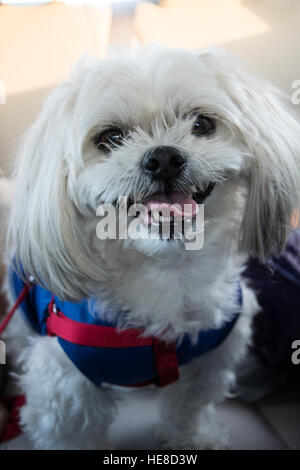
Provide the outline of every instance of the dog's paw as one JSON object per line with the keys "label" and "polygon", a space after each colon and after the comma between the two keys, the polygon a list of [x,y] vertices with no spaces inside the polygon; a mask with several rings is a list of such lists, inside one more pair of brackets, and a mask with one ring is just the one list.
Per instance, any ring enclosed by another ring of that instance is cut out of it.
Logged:
{"label": "dog's paw", "polygon": [[195,434],[187,436],[186,434],[169,436],[167,437],[163,428],[159,428],[156,433],[157,436],[161,444],[161,448],[165,450],[230,450],[229,440],[229,436],[226,428],[210,429],[202,426]]}
{"label": "dog's paw", "polygon": [[200,450],[229,450],[230,446],[229,441],[230,443],[229,435],[228,431],[226,427],[221,427],[216,427],[209,428],[205,427],[201,427],[198,431],[195,437],[196,445],[194,448]]}

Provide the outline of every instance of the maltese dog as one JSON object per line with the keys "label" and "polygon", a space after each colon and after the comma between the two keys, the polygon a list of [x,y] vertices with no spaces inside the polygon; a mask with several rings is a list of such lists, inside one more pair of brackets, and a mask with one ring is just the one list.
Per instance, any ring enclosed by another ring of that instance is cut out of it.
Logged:
{"label": "maltese dog", "polygon": [[161,418],[159,433],[166,449],[216,449],[228,446],[226,430],[217,425],[213,408],[232,391],[236,366],[246,352],[251,330],[251,318],[258,308],[255,295],[241,277],[246,257],[253,255],[264,258],[282,251],[289,231],[292,211],[297,207],[300,184],[300,124],[288,98],[262,79],[252,76],[233,56],[212,48],[198,53],[152,45],[140,50],[132,57],[112,57],[105,60],[83,58],[72,71],[70,80],[56,88],[46,101],[41,114],[25,136],[20,149],[8,236],[10,266],[7,278],[7,289],[11,306],[20,293],[27,289],[16,314],[3,334],[18,386],[27,399],[20,413],[21,426],[38,449],[108,449],[107,433],[124,387],[159,387]]}

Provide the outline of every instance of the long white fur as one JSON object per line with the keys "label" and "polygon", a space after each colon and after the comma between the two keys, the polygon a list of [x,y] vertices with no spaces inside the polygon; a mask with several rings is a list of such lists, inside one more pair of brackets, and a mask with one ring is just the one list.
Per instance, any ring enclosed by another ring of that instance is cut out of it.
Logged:
{"label": "long white fur", "polygon": [[[288,233],[291,212],[297,205],[300,185],[299,146],[300,124],[286,98],[269,84],[249,74],[235,59],[221,51],[208,50],[199,54],[149,45],[133,57],[111,58],[106,60],[84,59],[73,71],[70,81],[61,85],[48,98],[38,119],[25,136],[16,172],[16,185],[9,232],[10,249],[26,272],[62,298],[76,300],[86,296],[101,299],[95,314],[118,319],[120,327],[138,327],[165,340],[176,340],[186,333],[195,336],[199,330],[219,326],[228,314],[237,309],[236,286],[247,254],[256,254],[263,258],[282,249]],[[38,448],[63,449],[69,448],[100,449],[107,446],[106,431],[113,418],[116,390],[98,389],[83,376],[66,357],[54,338],[39,337],[27,330],[27,346],[17,347],[18,335],[24,333],[20,318],[13,321],[7,333],[11,350],[17,351],[23,367],[18,383],[28,399],[21,416],[23,427]],[[200,187],[211,180],[217,184],[205,203],[205,244],[201,251],[185,251],[181,243],[158,240],[97,240],[96,235],[96,207],[101,202],[113,202],[119,195],[145,198],[149,193],[149,187],[140,170],[140,162],[146,151],[157,145],[173,145],[183,150],[188,157],[189,172]],[[220,448],[226,445],[225,434],[214,427],[213,405],[224,399],[234,378],[234,366],[245,353],[250,334],[251,316],[258,308],[254,295],[243,282],[244,304],[242,314],[230,336],[219,348],[182,368],[180,381],[162,390],[162,431],[166,448]],[[131,134],[123,146],[104,156],[93,144],[92,135],[115,123],[128,128]],[[190,113],[196,109],[215,117],[217,121],[216,134],[210,138],[197,138],[191,134],[193,119]],[[196,417],[200,413],[200,428]]]}

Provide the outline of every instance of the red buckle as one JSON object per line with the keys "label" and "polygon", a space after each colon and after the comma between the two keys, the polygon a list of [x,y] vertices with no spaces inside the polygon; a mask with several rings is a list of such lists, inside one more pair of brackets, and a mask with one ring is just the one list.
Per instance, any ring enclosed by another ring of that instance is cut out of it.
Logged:
{"label": "red buckle", "polygon": [[157,385],[161,387],[168,385],[178,380],[179,376],[178,361],[176,349],[174,344],[168,344],[156,338],[153,338],[154,344],[154,351],[157,369],[159,378]]}

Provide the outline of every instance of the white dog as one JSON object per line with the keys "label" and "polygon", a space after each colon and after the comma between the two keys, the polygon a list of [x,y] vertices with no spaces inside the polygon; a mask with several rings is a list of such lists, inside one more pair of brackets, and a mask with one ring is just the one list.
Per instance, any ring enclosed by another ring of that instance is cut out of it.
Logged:
{"label": "white dog", "polygon": [[[235,365],[245,352],[250,334],[251,315],[257,308],[255,296],[240,278],[246,255],[257,255],[262,259],[283,249],[289,228],[291,213],[297,207],[300,184],[300,125],[287,98],[266,82],[251,75],[231,56],[219,51],[208,50],[199,54],[150,45],[132,57],[82,60],[74,70],[70,81],[59,86],[46,101],[41,114],[24,139],[16,176],[16,186],[9,232],[11,255],[26,277],[33,276],[36,284],[42,285],[59,299],[74,302],[87,299],[95,321],[110,322],[122,329],[140,329],[144,338],[156,338],[168,363],[168,348],[189,340],[196,343],[199,334],[208,331],[217,332],[229,324],[231,331],[217,347],[179,367],[180,378],[161,388],[161,430],[166,448],[223,448],[226,444],[226,432],[217,428],[212,407],[226,397],[233,382]],[[19,384],[27,399],[21,413],[22,428],[40,449],[105,449],[108,445],[106,431],[113,419],[116,399],[120,396],[116,388],[95,384],[56,338],[39,334],[23,323],[22,314],[14,318],[5,334],[11,359],[19,366]],[[96,209],[102,203],[118,204],[119,196],[126,196],[130,202],[164,204],[169,207],[174,203],[205,204],[205,241],[201,250],[186,250],[182,239],[149,239],[147,223],[141,226],[145,236],[140,239],[99,240],[96,235]],[[98,367],[100,376],[105,364],[96,364],[90,359],[89,366]],[[242,289],[242,307],[239,285]]]}

